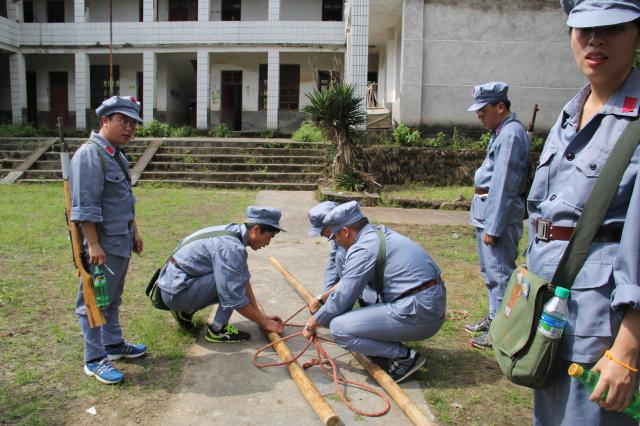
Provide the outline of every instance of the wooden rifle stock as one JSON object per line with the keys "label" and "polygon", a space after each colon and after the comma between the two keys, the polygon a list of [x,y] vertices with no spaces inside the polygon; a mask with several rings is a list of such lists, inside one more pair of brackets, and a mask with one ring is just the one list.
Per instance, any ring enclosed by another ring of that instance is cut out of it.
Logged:
{"label": "wooden rifle stock", "polygon": [[528,133],[532,134],[534,132],[534,128],[536,119],[536,115],[539,110],[540,110],[538,104],[535,104],[534,107],[531,121],[528,124],[528,130],[527,128]]}
{"label": "wooden rifle stock", "polygon": [[66,219],[70,238],[74,264],[77,270],[77,276],[81,277],[82,281],[84,300],[90,327],[98,327],[106,323],[105,319],[101,311],[97,306],[93,283],[93,276],[85,269],[82,259],[83,243],[79,225],[71,220],[71,200],[69,176],[69,166],[70,158],[67,144],[64,140],[62,126],[62,119],[58,117],[59,138],[61,146],[60,154],[64,187],[64,191],[66,206]]}

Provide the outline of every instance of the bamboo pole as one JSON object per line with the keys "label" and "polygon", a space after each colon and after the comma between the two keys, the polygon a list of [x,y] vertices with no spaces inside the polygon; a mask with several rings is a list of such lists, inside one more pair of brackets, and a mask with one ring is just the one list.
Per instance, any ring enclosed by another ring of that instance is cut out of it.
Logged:
{"label": "bamboo pole", "polygon": [[[354,357],[369,373],[388,394],[405,414],[415,425],[426,426],[436,425],[435,423],[426,416],[404,390],[383,370],[364,355],[357,353],[351,352]],[[276,269],[284,276],[287,281],[307,303],[311,303],[314,298],[299,281],[282,266],[276,258],[270,257],[269,259]]]}
{"label": "bamboo pole", "polygon": [[[295,361],[288,364],[287,368],[291,376],[305,398],[314,410],[324,425],[329,426],[336,426],[342,424],[341,420],[314,384],[308,377],[298,362]],[[274,347],[282,361],[288,361],[295,358],[285,343],[281,341],[277,343]],[[265,332],[272,343],[282,338],[277,332]],[[258,304],[261,310],[263,308]]]}

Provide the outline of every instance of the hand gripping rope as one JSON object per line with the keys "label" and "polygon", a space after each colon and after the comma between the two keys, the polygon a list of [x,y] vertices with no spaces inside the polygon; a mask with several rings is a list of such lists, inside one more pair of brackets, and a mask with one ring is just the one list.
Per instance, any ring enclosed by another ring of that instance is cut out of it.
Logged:
{"label": "hand gripping rope", "polygon": [[[386,414],[390,409],[390,403],[387,397],[380,391],[364,383],[346,380],[338,375],[338,369],[334,361],[324,348],[321,342],[324,341],[329,343],[336,344],[332,340],[319,336],[316,334],[310,338],[304,348],[293,358],[289,360],[280,362],[270,362],[260,363],[257,360],[261,353],[267,349],[274,347],[278,343],[303,335],[303,332],[296,332],[283,337],[278,340],[265,345],[258,349],[254,355],[253,360],[254,365],[258,368],[287,365],[296,361],[306,352],[311,345],[315,346],[317,356],[310,361],[303,364],[303,368],[308,368],[314,365],[319,365],[324,374],[332,377],[336,387],[336,392],[345,405],[351,410],[357,414],[369,417],[377,417]],[[376,395],[383,400],[386,405],[384,409],[374,412],[365,412],[353,406],[346,398],[341,385],[356,387]],[[284,322],[285,325],[292,327],[304,327],[301,325],[288,322],[292,319],[308,306],[304,305]],[[331,373],[326,366],[326,364],[331,365]]]}

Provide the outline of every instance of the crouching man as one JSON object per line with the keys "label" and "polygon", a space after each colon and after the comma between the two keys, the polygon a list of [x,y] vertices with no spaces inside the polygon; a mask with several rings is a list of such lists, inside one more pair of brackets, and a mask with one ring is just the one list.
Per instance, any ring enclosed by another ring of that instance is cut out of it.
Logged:
{"label": "crouching man", "polygon": [[[383,226],[373,227],[362,213],[357,202],[353,201],[334,208],[325,218],[323,222],[330,230],[335,241],[347,251],[340,281],[329,293],[325,293],[322,307],[311,317],[305,326],[303,333],[307,338],[314,336],[317,326],[328,326],[333,338],[340,347],[366,355],[390,359],[387,373],[397,382],[403,381],[426,363],[418,351],[407,347],[400,342],[422,340],[432,336],[440,329],[444,320],[446,300],[446,290],[436,263],[419,245],[407,238]],[[367,285],[380,286],[377,303],[360,309],[352,310],[354,304]],[[384,255],[382,264],[376,259],[383,249]],[[376,268],[383,277],[376,277]]]}
{"label": "crouching man", "polygon": [[218,305],[213,322],[207,325],[206,341],[214,343],[228,343],[247,341],[251,336],[228,323],[234,309],[267,331],[283,332],[283,324],[280,318],[264,314],[258,305],[250,284],[250,275],[248,267],[246,245],[256,251],[269,245],[272,238],[282,230],[279,223],[281,213],[277,208],[249,206],[247,210],[247,223],[241,225],[234,223],[201,229],[183,239],[161,272],[158,282],[163,301],[179,324],[184,328],[189,329],[193,327],[192,316],[198,310],[217,303]]}

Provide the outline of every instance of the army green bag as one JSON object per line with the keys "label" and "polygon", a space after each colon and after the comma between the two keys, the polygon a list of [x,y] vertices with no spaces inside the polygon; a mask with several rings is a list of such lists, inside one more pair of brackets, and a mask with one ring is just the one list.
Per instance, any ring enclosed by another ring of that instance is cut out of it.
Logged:
{"label": "army green bag", "polygon": [[201,239],[223,236],[232,236],[242,240],[242,237],[240,233],[229,231],[222,230],[218,231],[213,231],[200,234],[181,242],[165,262],[163,266],[157,269],[146,287],[145,293],[150,300],[152,305],[157,309],[164,310],[170,310],[165,304],[162,298],[160,289],[158,286],[158,279],[161,272],[173,256],[181,247]]}
{"label": "army green bag", "polygon": [[[617,142],[593,188],[551,282],[547,281],[524,268],[517,268],[512,274],[502,302],[490,326],[490,335],[497,363],[507,378],[515,384],[538,389],[549,387],[553,378],[552,373],[561,339],[548,338],[537,331],[543,306],[553,296],[554,283],[570,289],[585,261],[594,237],[602,224],[607,210],[640,139],[640,120],[636,119],[629,124]],[[548,222],[538,221],[537,235],[546,235],[543,228]]]}

